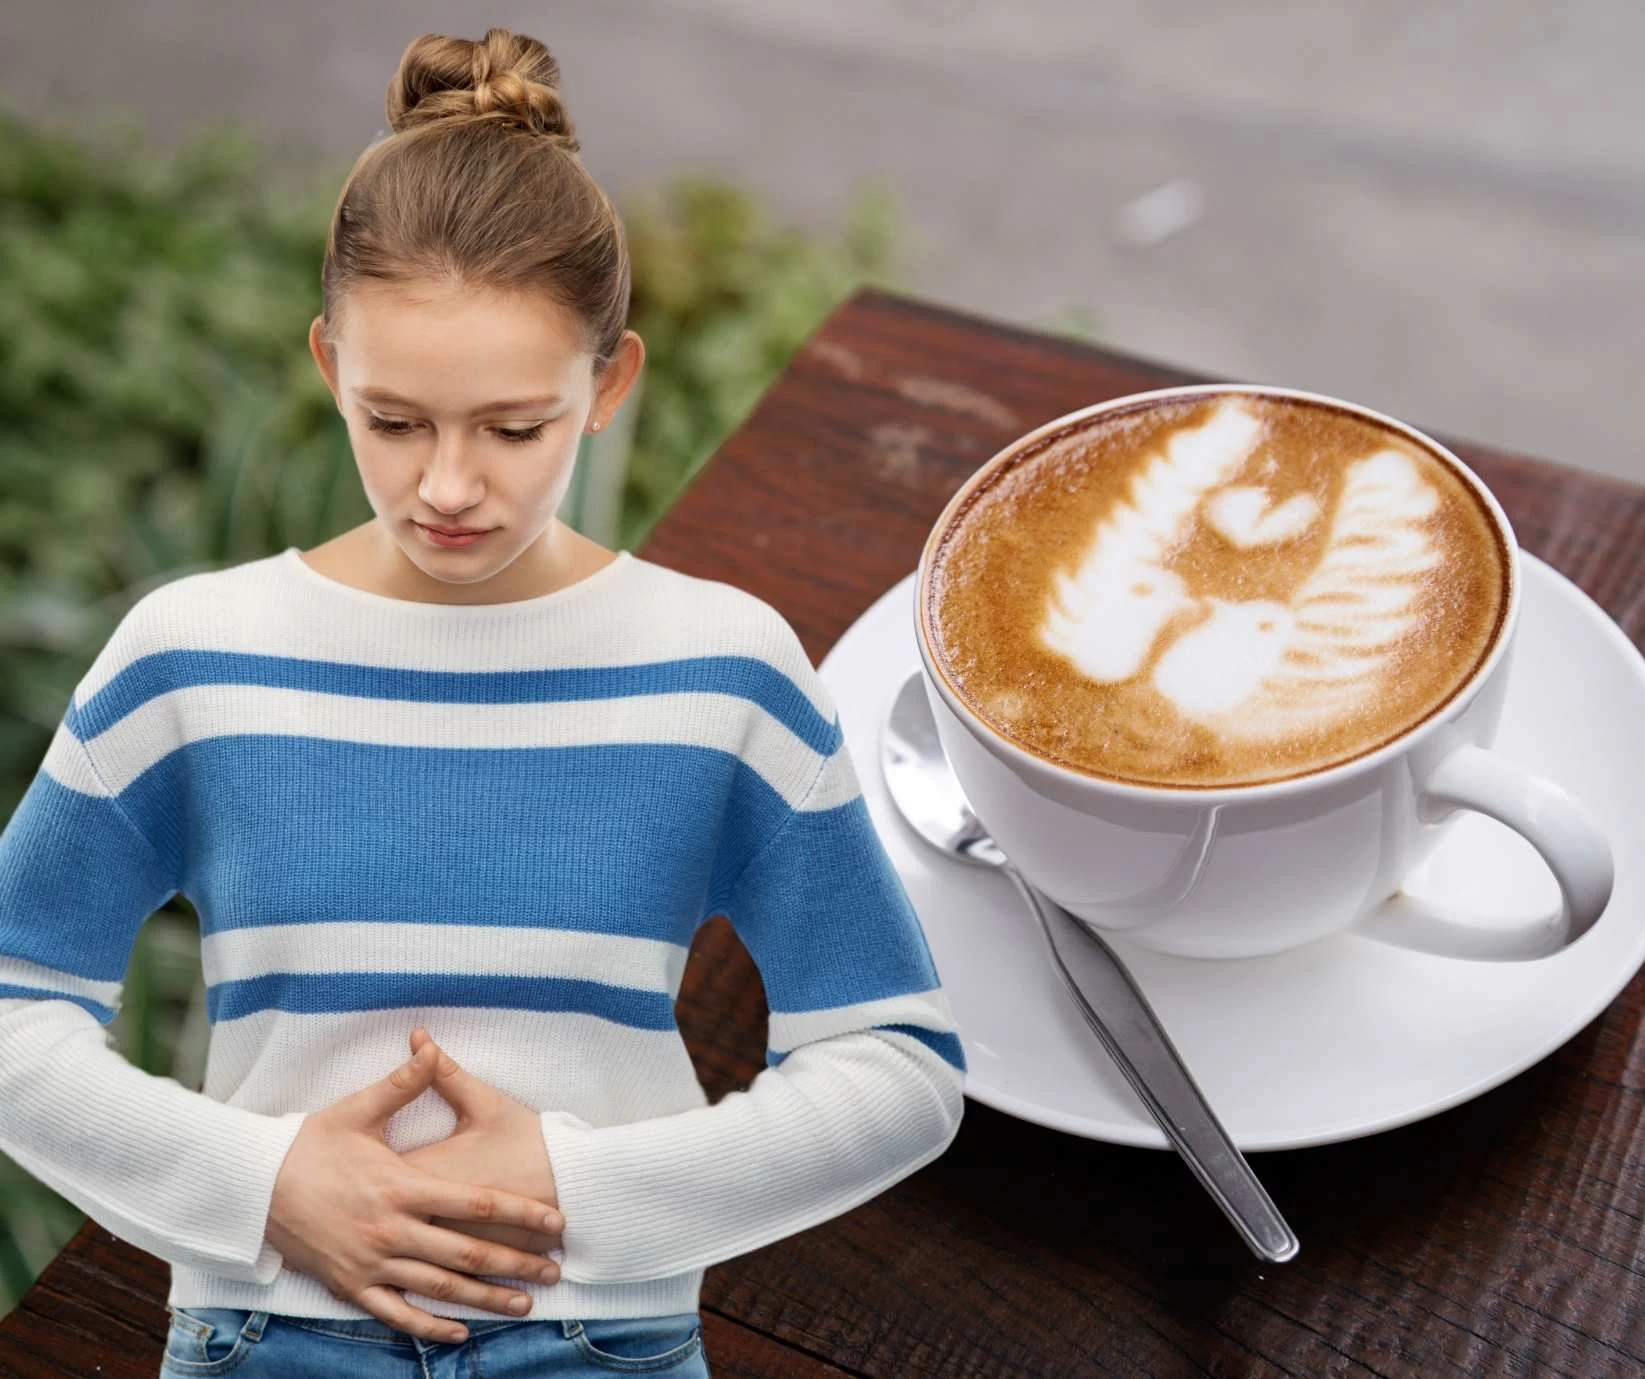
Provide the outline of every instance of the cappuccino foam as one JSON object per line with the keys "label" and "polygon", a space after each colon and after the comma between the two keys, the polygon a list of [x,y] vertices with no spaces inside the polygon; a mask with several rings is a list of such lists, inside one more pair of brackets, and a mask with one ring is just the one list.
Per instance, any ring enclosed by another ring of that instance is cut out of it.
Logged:
{"label": "cappuccino foam", "polygon": [[1258,783],[1321,770],[1366,754],[1407,731],[1450,700],[1490,652],[1506,613],[1510,556],[1484,502],[1453,464],[1396,429],[1319,401],[1234,393],[1150,401],[1074,423],[1006,457],[973,489],[936,542],[926,594],[925,621],[940,670],[960,698],[993,729],[1033,754],[1078,771],[1131,783],[1197,787]]}

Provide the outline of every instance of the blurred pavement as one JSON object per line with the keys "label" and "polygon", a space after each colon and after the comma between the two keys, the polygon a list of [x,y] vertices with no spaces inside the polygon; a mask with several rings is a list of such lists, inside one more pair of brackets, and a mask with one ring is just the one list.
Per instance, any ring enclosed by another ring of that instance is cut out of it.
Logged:
{"label": "blurred pavement", "polygon": [[1550,6],[1530,0],[1241,5],[1053,0],[565,0],[556,4],[318,3],[231,7],[186,0],[121,5],[62,0],[0,11],[0,99],[24,114],[64,121],[127,109],[163,144],[215,119],[241,118],[265,133],[284,160],[351,160],[384,126],[383,90],[407,42],[425,30],[477,37],[493,22],[536,35],[555,51],[587,164],[619,200],[684,170],[718,170],[747,184],[776,215],[823,231],[837,226],[854,191],[869,178],[891,185],[914,237],[904,248],[909,291],[983,315],[1038,327],[1087,310],[1104,344],[1211,374],[1333,392],[1432,428],[1645,482],[1645,449],[1634,414],[1645,341],[1645,7],[1625,0]]}

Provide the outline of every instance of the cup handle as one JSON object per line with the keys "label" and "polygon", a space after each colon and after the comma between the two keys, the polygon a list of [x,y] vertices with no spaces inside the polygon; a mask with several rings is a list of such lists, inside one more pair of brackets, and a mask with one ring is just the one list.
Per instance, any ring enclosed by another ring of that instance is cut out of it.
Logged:
{"label": "cup handle", "polygon": [[1423,822],[1439,822],[1457,809],[1472,809],[1511,827],[1535,847],[1559,885],[1561,904],[1555,914],[1509,927],[1486,926],[1458,918],[1400,891],[1352,927],[1352,932],[1393,945],[1442,956],[1493,961],[1531,960],[1561,951],[1588,931],[1606,908],[1614,883],[1614,864],[1611,846],[1590,814],[1561,787],[1489,751],[1464,743],[1445,755],[1420,787],[1418,813]]}

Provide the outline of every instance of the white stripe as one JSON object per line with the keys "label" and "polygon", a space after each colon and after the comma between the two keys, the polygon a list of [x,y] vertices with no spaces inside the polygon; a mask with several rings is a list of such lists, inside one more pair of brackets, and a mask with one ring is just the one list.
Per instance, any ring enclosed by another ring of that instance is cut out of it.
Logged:
{"label": "white stripe", "polygon": [[[413,1054],[408,1036],[420,1024],[463,1069],[537,1111],[570,1106],[594,1125],[633,1120],[637,1106],[648,1116],[662,1116],[708,1104],[679,1030],[644,1030],[580,1012],[431,1005],[376,1010],[306,1014],[270,1009],[214,1024],[202,1091],[209,1096],[267,1114],[293,1108],[316,1110],[380,1081]],[[456,1113],[432,1087],[388,1119],[385,1140],[398,1153],[451,1135]]]}
{"label": "white stripe", "polygon": [[[744,655],[764,660],[795,683],[824,720],[833,720],[833,706],[827,690],[786,619],[772,605],[729,583],[697,577],[636,557],[608,595],[543,610],[539,616],[487,626],[415,620],[399,625],[392,616],[326,597],[276,555],[221,569],[183,575],[151,591],[133,605],[81,681],[75,701],[81,705],[134,661],[172,646],[427,670],[488,671],[595,665],[621,666],[703,656]],[[567,659],[560,648],[573,647],[579,655]],[[545,636],[528,635],[538,625]]]}
{"label": "white stripe", "polygon": [[[117,793],[177,747],[180,727],[190,741],[223,734],[299,735],[330,740],[423,748],[540,748],[613,743],[683,744],[716,749],[739,756],[795,808],[822,756],[762,708],[736,696],[699,692],[511,704],[453,704],[388,700],[255,685],[209,684],[182,689],[152,698],[95,739],[95,751],[109,788]],[[95,787],[78,778],[74,786],[96,794]]]}
{"label": "white stripe", "polygon": [[677,996],[689,947],[662,940],[541,926],[335,921],[298,924],[263,924],[214,932],[201,938],[201,965],[208,984],[248,979],[276,971],[302,973],[415,971],[495,976],[575,978]]}
{"label": "white stripe", "polygon": [[[62,970],[35,963],[18,957],[0,956],[0,983],[28,986],[85,997],[109,1007],[118,1007],[123,980],[105,981],[91,980]],[[24,999],[10,996],[5,999]]]}
{"label": "white stripe", "polygon": [[64,787],[91,796],[106,798],[108,793],[90,765],[83,745],[64,722],[60,721],[40,765],[45,772]]}
{"label": "white stripe", "polygon": [[807,811],[818,811],[832,808],[856,798],[861,794],[860,783],[850,751],[842,743],[822,771],[813,791],[802,807]]}
{"label": "white stripe", "polygon": [[923,992],[912,993],[814,1011],[782,1013],[769,1012],[767,1042],[772,1051],[785,1052],[804,1044],[877,1025],[894,1024],[911,1024],[941,1032],[952,1032],[954,1024],[944,992],[940,987]]}

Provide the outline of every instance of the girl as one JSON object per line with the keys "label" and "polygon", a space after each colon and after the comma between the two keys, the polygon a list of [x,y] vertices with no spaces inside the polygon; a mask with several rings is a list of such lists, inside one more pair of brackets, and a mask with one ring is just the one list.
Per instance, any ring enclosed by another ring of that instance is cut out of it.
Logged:
{"label": "girl", "polygon": [[[868,816],[830,697],[787,621],[754,595],[600,547],[557,520],[582,433],[608,425],[643,366],[644,344],[625,325],[631,280],[621,221],[580,162],[554,59],[539,41],[492,27],[479,43],[427,34],[409,45],[387,93],[392,132],[359,158],[335,207],[309,346],[345,420],[374,519],[321,545],[175,579],[135,603],[77,687],[38,773],[0,839],[0,1149],[108,1228],[172,1265],[165,1374],[414,1375],[443,1347],[474,1347],[459,1363],[487,1374],[706,1373],[697,1307],[705,1268],[846,1212],[943,1153],[962,1120],[964,1057],[922,930]],[[198,910],[212,1032],[203,1092],[137,1070],[108,1045],[129,956],[144,918],[179,892]],[[710,1107],[672,1016],[694,930],[714,914],[727,915],[761,970],[770,1009],[767,1069]]]}

